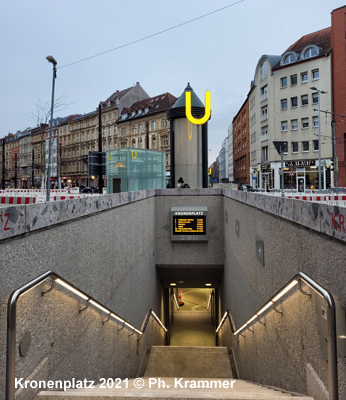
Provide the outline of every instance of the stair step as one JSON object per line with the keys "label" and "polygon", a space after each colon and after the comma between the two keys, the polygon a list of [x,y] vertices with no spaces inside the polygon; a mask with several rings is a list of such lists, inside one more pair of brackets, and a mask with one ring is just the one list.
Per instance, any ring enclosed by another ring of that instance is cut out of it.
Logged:
{"label": "stair step", "polygon": [[[129,400],[154,398],[156,400],[177,400],[181,399],[192,400],[198,400],[202,399],[207,400],[218,399],[241,400],[314,400],[310,397],[302,396],[295,396],[248,382],[233,379],[183,378],[184,379],[170,377],[160,378],[151,378],[147,377],[128,380],[127,389],[123,380],[119,388],[108,389],[97,387],[90,389],[69,389],[65,391],[41,391],[35,398],[35,400],[100,400],[104,399]],[[135,382],[143,384],[142,388],[135,388]]]}
{"label": "stair step", "polygon": [[149,355],[144,377],[182,377],[197,378],[201,377],[210,378],[233,378],[228,352],[226,347],[214,347],[164,346],[153,346]]}

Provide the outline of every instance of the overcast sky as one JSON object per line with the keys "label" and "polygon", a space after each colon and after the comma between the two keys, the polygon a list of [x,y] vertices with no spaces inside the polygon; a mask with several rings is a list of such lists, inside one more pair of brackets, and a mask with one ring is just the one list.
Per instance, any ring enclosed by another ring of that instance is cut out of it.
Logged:
{"label": "overcast sky", "polygon": [[[52,66],[46,59],[46,55],[53,55],[58,63],[56,86],[56,97],[64,95],[70,105],[68,109],[54,115],[62,117],[71,114],[90,112],[96,108],[101,100],[106,100],[113,92],[130,87],[138,81],[151,97],[168,91],[179,98],[188,81],[204,104],[204,91],[211,91],[212,118],[209,123],[209,163],[214,161],[227,134],[227,128],[247,96],[258,60],[264,54],[281,54],[301,36],[331,26],[331,10],[346,4],[341,0],[245,0],[237,3],[233,0],[174,0],[127,1],[107,0],[100,1],[82,0],[13,0],[1,2],[0,11],[1,60],[0,67],[0,137],[35,125],[35,121],[26,119],[31,114],[36,112],[34,101],[51,102]],[[64,67],[68,64],[115,48],[178,25],[232,4],[231,7],[153,37],[91,59]]]}

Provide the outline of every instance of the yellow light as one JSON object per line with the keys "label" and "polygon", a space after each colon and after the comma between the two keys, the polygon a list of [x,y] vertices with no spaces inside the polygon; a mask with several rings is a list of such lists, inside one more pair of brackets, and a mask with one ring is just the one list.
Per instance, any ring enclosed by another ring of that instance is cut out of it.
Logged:
{"label": "yellow light", "polygon": [[187,91],[185,93],[185,103],[186,117],[192,124],[199,125],[206,123],[209,120],[211,112],[210,103],[210,93],[209,91],[205,92],[205,114],[202,118],[198,119],[197,119],[192,116],[191,109],[191,92]]}
{"label": "yellow light", "polygon": [[176,283],[170,283],[170,286],[176,286]]}
{"label": "yellow light", "polygon": [[92,300],[90,300],[90,303],[97,307],[103,311],[107,313],[111,312],[110,311],[103,307],[99,304],[96,302]]}
{"label": "yellow light", "polygon": [[111,313],[111,316],[121,322],[124,323],[124,320],[113,313]]}
{"label": "yellow light", "polygon": [[252,318],[247,321],[247,324],[249,324],[254,320],[257,318],[257,314],[255,314]]}
{"label": "yellow light", "polygon": [[90,177],[93,179],[95,179],[95,176]]}
{"label": "yellow light", "polygon": [[222,325],[227,315],[227,312],[225,312],[221,321],[220,322],[220,323],[216,331],[217,332],[218,332]]}
{"label": "yellow light", "polygon": [[65,287],[71,291],[78,295],[82,298],[86,300],[89,298],[86,296],[63,281],[59,279],[54,280],[61,285]]}
{"label": "yellow light", "polygon": [[285,294],[299,282],[296,280],[295,280],[290,284],[274,297],[272,301],[275,302]]}
{"label": "yellow light", "polygon": [[234,334],[235,335],[236,335],[247,326],[247,323],[244,324],[244,325],[237,330]]}
{"label": "yellow light", "polygon": [[204,285],[209,287],[213,285],[210,283],[207,283]]}
{"label": "yellow light", "polygon": [[262,309],[257,312],[258,317],[260,314],[261,314],[270,307],[273,303],[271,300],[267,305],[265,305]]}

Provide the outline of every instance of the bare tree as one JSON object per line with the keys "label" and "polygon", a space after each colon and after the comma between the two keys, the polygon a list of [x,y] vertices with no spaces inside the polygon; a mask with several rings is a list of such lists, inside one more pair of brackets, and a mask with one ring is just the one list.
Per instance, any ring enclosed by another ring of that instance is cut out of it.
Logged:
{"label": "bare tree", "polygon": [[[51,109],[51,105],[50,101],[43,102],[39,97],[35,97],[36,102],[35,100],[34,104],[36,111],[25,114],[21,116],[28,121],[34,122],[38,127],[41,123],[48,124],[50,119]],[[76,102],[68,102],[68,96],[62,95],[55,99],[54,104],[54,114],[65,110]]]}

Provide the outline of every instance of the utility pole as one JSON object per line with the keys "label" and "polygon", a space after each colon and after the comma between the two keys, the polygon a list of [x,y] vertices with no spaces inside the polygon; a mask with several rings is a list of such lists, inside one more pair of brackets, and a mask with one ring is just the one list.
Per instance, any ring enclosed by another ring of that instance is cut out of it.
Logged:
{"label": "utility pole", "polygon": [[5,137],[2,141],[2,190],[5,190]]}
{"label": "utility pole", "polygon": [[331,123],[332,127],[333,148],[334,164],[334,169],[335,185],[336,191],[338,191],[337,172],[337,162],[336,149],[336,145],[335,128],[335,124],[337,122],[333,119]]}

